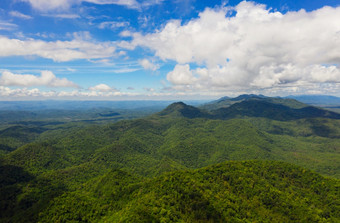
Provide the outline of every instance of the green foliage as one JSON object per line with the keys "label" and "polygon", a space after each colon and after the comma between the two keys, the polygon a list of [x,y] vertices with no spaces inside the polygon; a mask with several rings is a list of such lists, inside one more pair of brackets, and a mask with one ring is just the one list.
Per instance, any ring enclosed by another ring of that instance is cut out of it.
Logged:
{"label": "green foliage", "polygon": [[249,161],[245,162],[228,162],[196,170],[168,173],[152,179],[143,180],[118,170],[111,171],[102,177],[85,185],[82,189],[74,192],[67,193],[53,200],[48,208],[39,215],[41,222],[142,222],[335,222],[340,219],[339,211],[339,181],[327,179],[298,167],[279,162],[270,162]]}
{"label": "green foliage", "polygon": [[25,144],[33,141],[38,138],[38,136],[46,130],[47,129],[45,129],[41,127],[33,127],[17,125],[13,125],[15,126],[6,126],[5,129],[1,130],[0,133],[0,156],[2,152],[4,154],[13,151],[19,147],[25,145]]}
{"label": "green foliage", "polygon": [[[339,222],[339,181],[326,178],[291,164],[262,160],[272,160],[283,161],[301,166],[331,177],[340,178],[340,120],[330,119],[334,114],[324,110],[307,107],[300,107],[292,101],[257,98],[247,99],[240,97],[241,102],[211,114],[181,103],[175,103],[161,112],[146,118],[109,123],[95,125],[80,121],[63,123],[44,122],[15,125],[7,124],[2,126],[0,132],[0,144],[3,152],[0,158],[0,222],[209,222]],[[225,162],[228,160],[261,160],[263,161]]]}

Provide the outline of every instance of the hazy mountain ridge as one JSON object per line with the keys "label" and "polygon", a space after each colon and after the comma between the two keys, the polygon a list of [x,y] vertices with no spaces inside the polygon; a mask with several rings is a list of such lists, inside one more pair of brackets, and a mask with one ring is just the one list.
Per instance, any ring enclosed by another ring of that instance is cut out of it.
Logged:
{"label": "hazy mountain ridge", "polygon": [[272,98],[261,95],[241,95],[235,98],[223,98],[214,102],[206,104],[198,108],[191,106],[189,106],[181,102],[171,104],[158,115],[175,114],[188,118],[199,118],[222,119],[228,119],[240,117],[262,117],[277,120],[285,121],[294,119],[311,118],[325,118],[340,119],[340,114],[319,108],[307,105],[292,99]]}
{"label": "hazy mountain ridge", "polygon": [[265,101],[271,103],[284,105],[293,108],[297,109],[305,107],[307,105],[298,101],[294,99],[287,98],[273,97],[269,97],[262,95],[248,94],[244,94],[234,98],[227,97],[223,97],[215,101],[210,102],[199,106],[199,108],[210,111],[215,110],[222,108],[226,108],[234,104],[239,103],[244,101],[253,100]]}
{"label": "hazy mountain ridge", "polygon": [[297,100],[307,104],[312,104],[322,106],[340,106],[340,97],[333,96],[327,95],[300,95],[296,96],[293,95],[285,97],[285,98],[289,98]]}

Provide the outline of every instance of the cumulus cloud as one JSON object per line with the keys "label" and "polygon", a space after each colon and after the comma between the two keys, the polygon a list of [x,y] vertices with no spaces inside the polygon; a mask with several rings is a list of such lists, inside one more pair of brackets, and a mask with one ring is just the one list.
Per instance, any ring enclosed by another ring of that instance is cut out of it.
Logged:
{"label": "cumulus cloud", "polygon": [[29,74],[14,74],[8,71],[4,71],[1,76],[0,79],[0,85],[5,86],[18,86],[27,87],[38,86],[59,87],[66,87],[77,88],[78,86],[74,83],[64,78],[61,79],[56,77],[51,71],[42,71],[40,76],[37,76]]}
{"label": "cumulus cloud", "polygon": [[188,64],[184,65],[176,65],[173,71],[169,72],[167,75],[167,80],[174,84],[179,85],[189,85],[193,84],[196,80],[193,75]]}
{"label": "cumulus cloud", "polygon": [[16,11],[10,11],[9,13],[11,16],[23,19],[31,19],[34,18],[28,15],[26,15],[20,12]]}
{"label": "cumulus cloud", "polygon": [[159,65],[157,64],[155,64],[147,59],[141,59],[143,60],[139,60],[139,63],[144,69],[149,70],[155,71],[159,69]]}
{"label": "cumulus cloud", "polygon": [[115,55],[115,48],[111,42],[107,42],[97,43],[76,38],[76,39],[69,41],[60,41],[50,42],[39,40],[30,39],[28,40],[11,39],[0,35],[0,44],[2,47],[0,53],[0,57],[11,56],[37,56],[50,59],[57,62],[62,62],[74,60],[79,59],[98,59],[111,57]]}
{"label": "cumulus cloud", "polygon": [[12,89],[8,87],[2,86],[0,86],[0,96],[8,97],[17,95],[18,96],[28,96],[37,95],[38,92],[39,94],[39,90],[37,88],[29,90],[25,88],[26,89]]}
{"label": "cumulus cloud", "polygon": [[114,88],[112,88],[105,84],[99,84],[95,86],[89,88],[90,91],[96,91],[105,92],[118,91]]}
{"label": "cumulus cloud", "polygon": [[168,73],[167,80],[180,89],[184,85],[188,85],[192,88],[201,89],[219,88],[230,89],[258,89],[274,87],[306,86],[310,83],[334,83],[340,81],[340,28],[339,24],[340,18],[340,8],[326,7],[310,12],[304,10],[288,12],[284,14],[268,9],[264,5],[243,1],[234,7],[208,8],[199,14],[199,17],[184,24],[177,20],[173,20],[164,25],[163,29],[144,35],[140,33],[132,33],[133,40],[121,42],[121,46],[130,49],[141,46],[152,50],[156,56],[163,60],[171,60],[178,63],[172,72]]}

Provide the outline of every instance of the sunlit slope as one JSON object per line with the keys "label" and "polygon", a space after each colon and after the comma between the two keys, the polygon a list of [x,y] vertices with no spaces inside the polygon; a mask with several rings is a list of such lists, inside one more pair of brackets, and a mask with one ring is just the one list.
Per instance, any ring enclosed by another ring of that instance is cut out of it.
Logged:
{"label": "sunlit slope", "polygon": [[79,190],[67,193],[51,201],[49,206],[40,213],[39,222],[83,221],[96,222],[237,222],[336,222],[340,220],[339,209],[339,181],[328,179],[299,167],[279,162],[248,161],[246,162],[227,162],[200,169],[187,171],[179,171],[165,174],[149,180],[143,180],[122,171],[114,170],[86,184]]}

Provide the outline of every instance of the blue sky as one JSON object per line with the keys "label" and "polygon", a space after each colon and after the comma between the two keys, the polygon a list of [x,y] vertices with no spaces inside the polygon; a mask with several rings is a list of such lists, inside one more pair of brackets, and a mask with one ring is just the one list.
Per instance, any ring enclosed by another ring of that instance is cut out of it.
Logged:
{"label": "blue sky", "polygon": [[258,93],[275,96],[303,94],[324,94],[340,96],[340,2],[336,0],[313,0],[289,1],[275,0],[249,1],[147,0],[143,1],[133,0],[0,0],[0,100],[8,100],[77,99],[82,100],[189,99],[211,99],[223,96],[234,96],[245,93]]}

